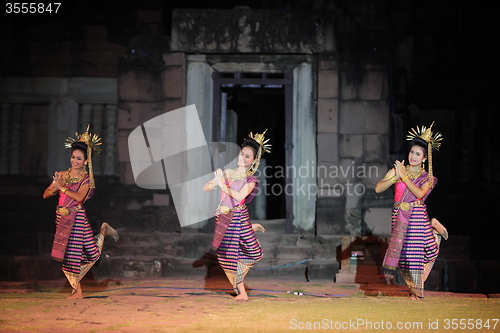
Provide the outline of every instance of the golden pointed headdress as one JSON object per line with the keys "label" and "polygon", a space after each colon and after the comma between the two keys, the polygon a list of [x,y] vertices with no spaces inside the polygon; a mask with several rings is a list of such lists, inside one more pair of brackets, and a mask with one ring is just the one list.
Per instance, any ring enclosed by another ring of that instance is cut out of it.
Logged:
{"label": "golden pointed headdress", "polygon": [[75,133],[76,138],[69,137],[66,139],[65,148],[71,148],[73,143],[78,141],[87,144],[87,157],[89,169],[89,174],[90,178],[89,187],[94,190],[95,184],[93,175],[92,158],[92,150],[98,153],[102,152],[99,146],[103,143],[99,141],[102,139],[96,134],[89,133],[90,125],[87,126],[86,132],[81,134]]}
{"label": "golden pointed headdress", "polygon": [[259,147],[255,160],[250,169],[250,175],[252,175],[257,171],[263,151],[269,153],[271,152],[271,144],[268,144],[269,140],[269,139],[265,140],[265,133],[266,133],[268,129],[266,129],[263,133],[259,134],[260,133],[256,133],[254,136],[252,132],[250,132],[249,137],[255,141],[259,144]]}
{"label": "golden pointed headdress", "polygon": [[433,133],[431,129],[434,123],[434,122],[427,128],[424,126],[413,128],[409,131],[407,136],[407,140],[413,140],[419,138],[427,142],[428,150],[428,161],[429,169],[428,174],[429,182],[432,188],[434,181],[432,167],[432,148],[439,150],[443,138],[442,134],[437,132]]}
{"label": "golden pointed headdress", "polygon": [[438,150],[441,145],[441,141],[443,138],[441,133],[435,132],[437,133],[432,133],[432,127],[434,123],[434,122],[430,125],[429,129],[424,126],[420,127],[420,129],[417,125],[416,129],[412,129],[409,131],[407,136],[407,140],[412,140],[418,137],[422,139],[427,142],[430,147],[435,149]]}

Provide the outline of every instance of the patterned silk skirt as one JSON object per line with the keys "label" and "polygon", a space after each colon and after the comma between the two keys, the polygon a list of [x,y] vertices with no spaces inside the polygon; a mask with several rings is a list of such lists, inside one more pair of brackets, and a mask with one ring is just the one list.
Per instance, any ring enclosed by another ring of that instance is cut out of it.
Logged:
{"label": "patterned silk skirt", "polygon": [[62,269],[71,285],[76,290],[77,286],[80,281],[100,257],[104,240],[103,235],[99,233],[95,237],[88,221],[85,210],[82,209],[77,212],[75,222],[72,228],[62,265]]}
{"label": "patterned silk skirt", "polygon": [[[418,206],[413,208],[400,256],[399,265],[399,269],[405,281],[413,294],[419,297],[423,297],[424,283],[428,276],[439,253],[439,246],[440,236],[435,234],[429,220],[425,206]],[[393,225],[395,220],[395,214],[393,214]]]}
{"label": "patterned silk skirt", "polygon": [[248,271],[256,262],[262,258],[263,251],[257,239],[250,223],[248,209],[244,208],[243,210],[234,212],[233,219],[228,227],[219,247],[217,251],[219,262],[230,282],[233,284],[233,288],[237,291],[237,285],[242,282]]}

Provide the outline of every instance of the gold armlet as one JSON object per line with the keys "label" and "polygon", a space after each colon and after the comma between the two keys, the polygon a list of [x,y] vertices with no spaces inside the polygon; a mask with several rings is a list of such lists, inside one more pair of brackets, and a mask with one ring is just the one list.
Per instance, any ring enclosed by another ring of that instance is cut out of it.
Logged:
{"label": "gold armlet", "polygon": [[395,176],[391,177],[390,174],[391,170],[389,170],[386,174],[382,180],[382,181],[386,181],[389,180]]}
{"label": "gold armlet", "polygon": [[64,194],[66,193],[67,189],[68,188],[64,187],[60,189],[60,192]]}

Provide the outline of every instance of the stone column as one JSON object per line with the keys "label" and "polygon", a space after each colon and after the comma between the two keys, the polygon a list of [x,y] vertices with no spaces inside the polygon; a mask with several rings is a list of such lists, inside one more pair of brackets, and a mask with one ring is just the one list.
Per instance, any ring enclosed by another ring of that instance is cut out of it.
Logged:
{"label": "stone column", "polygon": [[[207,141],[210,142],[212,138],[213,101],[213,83],[212,74],[214,70],[206,61],[205,56],[201,55],[192,55],[188,57],[186,87],[186,106],[194,104],[197,110],[201,124],[202,130]],[[196,200],[201,206],[205,207],[210,201],[210,196],[207,196],[204,192],[200,191],[192,200]],[[187,226],[184,228],[192,229],[197,228],[201,229],[208,225],[206,221],[195,225]],[[186,137],[197,137],[197,133],[194,133],[192,128],[186,128],[187,133]],[[207,161],[196,160],[192,159],[189,163],[196,165],[200,163],[207,163]]]}
{"label": "stone column", "polygon": [[316,116],[315,107],[313,99],[313,86],[312,63],[303,63],[294,69],[293,76],[293,147],[293,168],[296,174],[293,179],[293,187],[294,191],[293,200],[293,212],[294,216],[293,225],[298,229],[307,233],[314,233],[314,227],[316,215],[316,201],[317,189],[316,172],[315,172],[317,160],[316,143]]}
{"label": "stone column", "polygon": [[187,105],[195,104],[201,121],[204,134],[208,143],[212,138],[213,98],[213,81],[212,77],[213,69],[206,61],[205,57],[201,55],[192,55],[188,57],[187,71],[186,104]]}

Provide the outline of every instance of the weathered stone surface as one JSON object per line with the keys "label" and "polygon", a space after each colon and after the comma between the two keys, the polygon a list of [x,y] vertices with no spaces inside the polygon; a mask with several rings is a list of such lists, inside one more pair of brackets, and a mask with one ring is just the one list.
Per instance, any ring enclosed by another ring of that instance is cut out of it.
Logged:
{"label": "weathered stone surface", "polygon": [[386,71],[389,65],[389,59],[387,56],[379,55],[375,53],[354,53],[346,52],[341,54],[339,61],[339,69],[344,72],[352,72],[357,71],[361,72],[366,71]]}
{"label": "weathered stone surface", "polygon": [[340,245],[342,242],[342,237],[344,236],[336,235],[318,235],[316,236],[318,244],[326,244],[336,246]]}
{"label": "weathered stone surface", "polygon": [[185,64],[185,57],[184,53],[178,52],[174,53],[164,53],[162,56],[165,66],[184,66]]}
{"label": "weathered stone surface", "polygon": [[162,73],[162,88],[163,94],[162,98],[167,99],[181,99],[184,97],[185,77],[185,71],[183,65],[173,65],[165,68]]}
{"label": "weathered stone surface", "polygon": [[363,135],[363,148],[364,146],[363,155],[363,162],[375,162],[382,163],[386,161],[386,157],[388,150],[389,152],[388,141],[387,136],[383,135],[369,134]]}
{"label": "weathered stone surface", "polygon": [[63,96],[66,98],[70,98],[77,102],[84,103],[116,103],[117,99],[117,78],[99,78],[77,77],[64,78],[52,77],[2,77],[0,80],[0,100],[4,103],[15,103],[28,104],[32,103],[39,104],[49,104],[57,100]]}
{"label": "weathered stone surface", "polygon": [[134,179],[133,173],[130,162],[120,162],[119,170],[121,182],[126,185],[132,185],[136,184],[135,181],[135,177]]}
{"label": "weathered stone surface", "polygon": [[317,235],[344,235],[345,221],[344,217],[345,213],[345,198],[340,197],[338,198],[333,198],[324,197],[318,198],[317,205],[316,230]]}
{"label": "weathered stone surface", "polygon": [[320,70],[318,73],[318,98],[333,98],[335,99],[339,97],[339,72],[335,70]]}
{"label": "weathered stone surface", "polygon": [[[363,176],[361,177],[361,181],[367,190],[370,192],[374,189],[376,185],[384,176],[388,170],[385,163],[384,164],[374,163],[363,163],[362,166],[365,171]],[[392,191],[390,190],[384,193],[392,193]]]}
{"label": "weathered stone surface", "polygon": [[180,108],[185,106],[183,99],[179,98],[174,98],[172,99],[167,99],[163,101],[162,109],[161,112],[164,113],[172,111]]}
{"label": "weathered stone surface", "polygon": [[318,67],[319,70],[338,70],[339,64],[338,56],[337,55],[329,54],[324,54],[319,56],[319,60]]}
{"label": "weathered stone surface", "polygon": [[363,208],[369,208],[373,207],[380,208],[388,208],[392,207],[393,203],[393,191],[389,190],[385,191],[381,193],[376,193],[374,190],[370,189],[365,194],[363,197]]}
{"label": "weathered stone surface", "polygon": [[162,94],[161,69],[153,66],[135,67],[129,66],[125,69],[120,71],[119,75],[118,96],[120,102],[149,102],[149,103],[161,101]]}
{"label": "weathered stone surface", "polygon": [[[128,138],[130,134],[131,131],[127,130],[120,130],[117,134],[117,140],[116,142],[119,159],[119,161],[124,162],[130,162],[130,158],[128,146]],[[119,120],[122,117],[126,117],[128,112],[125,110],[120,110],[118,116]],[[122,112],[122,114],[120,117],[120,112]]]}
{"label": "weathered stone surface", "polygon": [[314,63],[316,58],[315,56],[307,54],[222,54],[210,54],[200,55],[188,55],[187,58],[188,62],[205,62],[211,65],[216,70],[222,72],[228,72],[232,73],[237,72],[247,72],[268,73],[292,71],[299,65],[305,63]]}
{"label": "weathered stone surface", "polygon": [[379,100],[387,98],[387,79],[384,72],[370,71],[360,71],[358,72],[341,72],[340,79],[340,85],[342,88],[340,92],[340,98],[343,100]]}
{"label": "weathered stone surface", "polygon": [[362,156],[364,152],[363,147],[363,135],[349,134],[344,134],[339,136],[339,146],[340,156],[344,158],[358,158]]}
{"label": "weathered stone surface", "polygon": [[158,61],[162,58],[163,54],[170,52],[170,39],[168,36],[164,36],[157,34],[143,34],[138,36],[134,37],[129,41],[129,45],[130,53],[135,56],[146,58],[146,57],[154,59]]}
{"label": "weathered stone surface", "polygon": [[338,172],[339,180],[342,184],[346,184],[345,191],[347,194],[349,187],[353,184],[358,181],[360,174],[364,174],[365,169],[360,162],[360,158],[341,158],[340,160]]}
{"label": "weathered stone surface", "polygon": [[338,163],[319,162],[317,170],[318,185],[318,192],[321,192],[320,196],[339,196],[339,189],[335,187],[340,186],[339,169]]}
{"label": "weathered stone surface", "polygon": [[313,257],[313,247],[309,246],[298,246],[294,245],[296,246],[279,246],[278,248],[277,259],[281,259],[300,260],[309,259]]}
{"label": "weathered stone surface", "polygon": [[339,133],[362,134],[387,134],[389,127],[389,105],[387,101],[374,101],[370,102],[354,101],[340,101],[339,118]]}
{"label": "weathered stone surface", "polygon": [[153,205],[156,206],[169,206],[170,204],[170,195],[166,194],[153,194]]}
{"label": "weathered stone surface", "polygon": [[339,103],[338,99],[328,98],[319,98],[318,100],[317,121],[318,133],[338,133],[338,113]]}
{"label": "weathered stone surface", "polygon": [[47,256],[42,257],[34,256],[1,256],[0,261],[2,264],[2,272],[1,276],[3,281],[36,281],[40,279],[45,279],[47,280],[60,278],[64,276],[61,270],[61,263],[54,260]]}
{"label": "weathered stone surface", "polygon": [[391,232],[391,216],[392,208],[370,208],[365,212],[364,216],[364,220],[366,224],[367,234],[375,236],[390,236]]}
{"label": "weathered stone surface", "polygon": [[339,263],[335,260],[315,260],[308,262],[308,277],[310,281],[327,280],[334,281],[336,275],[339,270]]}
{"label": "weathered stone surface", "polygon": [[173,13],[172,34],[172,47],[174,51],[209,53],[236,52],[281,53],[315,53],[335,51],[335,40],[333,32],[333,11],[326,10],[322,11],[307,10],[295,11],[273,11],[242,9],[221,10],[205,9],[175,9]]}
{"label": "weathered stone surface", "polygon": [[318,133],[318,161],[323,162],[338,162],[338,135],[333,133]]}
{"label": "weathered stone surface", "polygon": [[314,247],[314,258],[317,259],[335,259],[337,256],[337,247],[341,244],[315,244]]}

